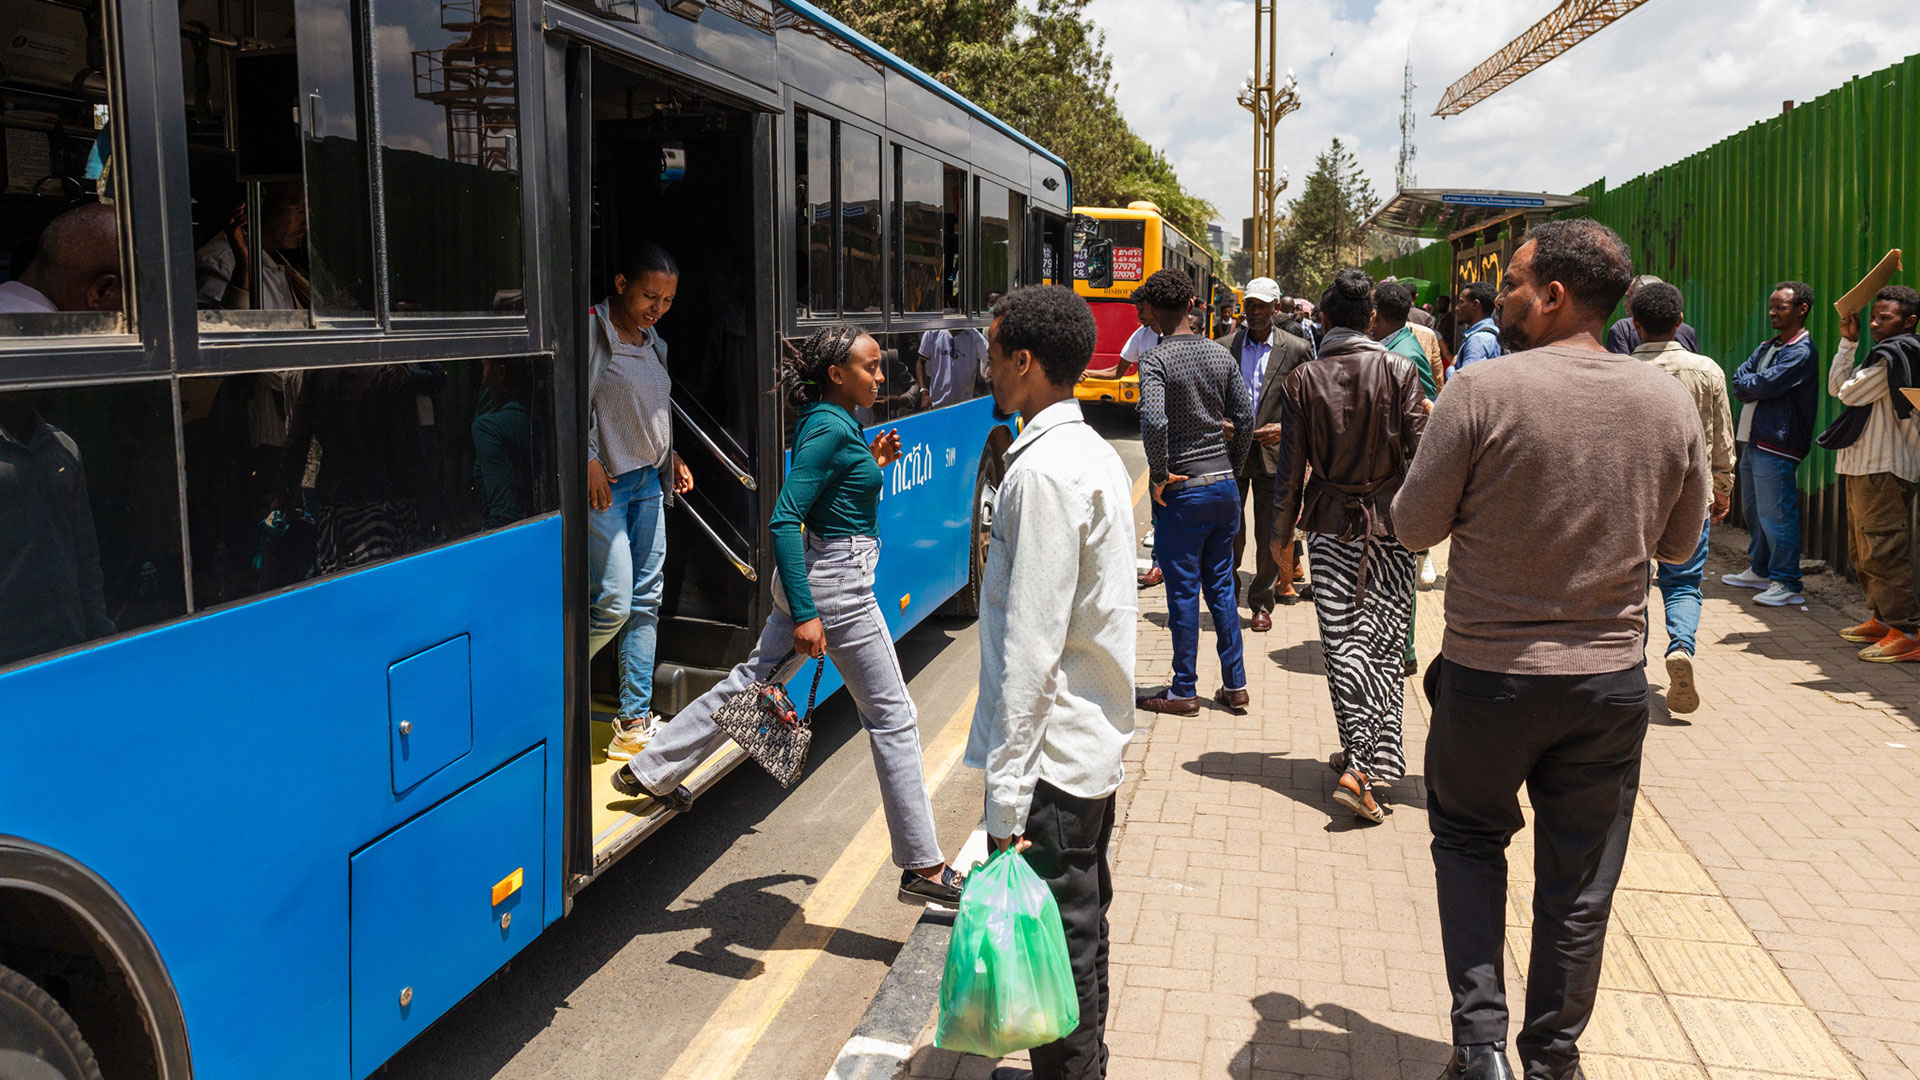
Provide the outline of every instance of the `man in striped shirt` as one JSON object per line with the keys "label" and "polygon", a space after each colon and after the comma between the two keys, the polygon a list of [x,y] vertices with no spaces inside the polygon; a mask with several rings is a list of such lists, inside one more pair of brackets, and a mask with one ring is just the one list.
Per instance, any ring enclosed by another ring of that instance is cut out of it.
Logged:
{"label": "man in striped shirt", "polygon": [[1828,390],[1845,406],[1870,408],[1866,424],[1854,442],[1836,452],[1836,472],[1845,478],[1852,560],[1871,607],[1868,621],[1840,632],[1844,639],[1867,646],[1857,654],[1864,660],[1883,663],[1920,661],[1920,598],[1916,598],[1911,556],[1911,513],[1920,471],[1920,415],[1894,388],[1899,384],[1910,385],[1920,360],[1920,340],[1914,336],[1920,316],[1920,293],[1905,285],[1882,288],[1871,307],[1869,326],[1876,344],[1865,364],[1854,363],[1859,333],[1859,313],[1850,314],[1841,322],[1841,341],[1829,369]]}

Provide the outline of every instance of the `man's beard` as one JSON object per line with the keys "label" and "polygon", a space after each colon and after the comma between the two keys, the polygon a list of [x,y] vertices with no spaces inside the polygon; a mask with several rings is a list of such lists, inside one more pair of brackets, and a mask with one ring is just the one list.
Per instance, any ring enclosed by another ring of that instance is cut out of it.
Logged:
{"label": "man's beard", "polygon": [[1002,423],[1010,421],[1017,415],[1017,412],[1003,410],[997,398],[993,398],[992,415],[995,421]]}
{"label": "man's beard", "polygon": [[1514,311],[1511,318],[1503,318],[1504,312],[1497,310],[1495,314],[1496,323],[1499,329],[1499,339],[1503,350],[1510,353],[1524,351],[1533,347],[1533,343],[1519,327],[1532,310],[1533,304],[1530,300],[1526,306]]}

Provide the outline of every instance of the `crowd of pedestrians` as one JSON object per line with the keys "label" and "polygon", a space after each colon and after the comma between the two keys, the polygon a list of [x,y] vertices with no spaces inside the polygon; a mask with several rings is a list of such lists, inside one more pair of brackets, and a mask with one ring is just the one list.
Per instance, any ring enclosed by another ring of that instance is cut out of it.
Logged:
{"label": "crowd of pedestrians", "polygon": [[[1302,538],[1340,743],[1332,800],[1366,822],[1385,820],[1379,796],[1422,754],[1455,1047],[1441,1080],[1511,1080],[1503,955],[1509,842],[1525,824],[1518,794],[1527,789],[1538,856],[1519,1066],[1529,1080],[1580,1076],[1578,1041],[1593,1009],[1613,892],[1624,864],[1652,700],[1645,672],[1650,587],[1664,597],[1669,709],[1689,713],[1702,702],[1694,673],[1708,538],[1740,490],[1751,565],[1722,579],[1777,607],[1802,603],[1795,468],[1815,441],[1816,372],[1809,285],[1784,281],[1767,301],[1773,333],[1729,378],[1697,348],[1679,288],[1632,272],[1627,245],[1596,221],[1536,225],[1512,257],[1498,290],[1476,281],[1429,313],[1408,285],[1342,269],[1316,304],[1283,296],[1270,278],[1249,282],[1240,319],[1217,340],[1203,334],[1193,282],[1177,270],[1156,271],[1135,293],[1142,432],[1157,540],[1154,579],[1136,578],[1130,478],[1115,452],[1085,421],[1072,390],[1091,358],[1097,332],[1087,303],[1062,286],[1019,288],[997,299],[984,347],[996,416],[1026,420],[1006,456],[982,586],[980,695],[964,760],[985,772],[986,829],[996,850],[1020,850],[1057,899],[1080,1001],[1079,1027],[1031,1053],[1035,1078],[1103,1076],[1114,799],[1136,708],[1177,717],[1199,714],[1200,605],[1210,613],[1221,678],[1211,700],[1235,714],[1251,707],[1240,605],[1249,607],[1251,632],[1270,631],[1272,606],[1309,591],[1295,586]],[[899,456],[897,433],[866,439],[854,417],[884,382],[877,345],[856,326],[825,327],[787,362],[786,390],[801,419],[773,527],[780,569],[774,610],[749,661],[664,727],[648,722],[642,684],[623,707],[630,760],[612,779],[619,793],[689,810],[685,778],[724,738],[710,717],[724,697],[776,674],[784,656],[831,657],[845,677],[871,739],[904,897],[953,902],[964,886],[934,837],[913,705],[872,594],[881,470]],[[1860,317],[1845,318],[1827,389],[1846,408],[1817,440],[1837,453],[1852,519],[1852,560],[1867,589],[1868,619],[1843,633],[1872,662],[1920,660],[1910,524],[1920,468],[1920,292],[1888,286],[1867,310],[1874,347],[1857,361]],[[606,373],[596,375],[597,457],[591,504],[611,519],[603,593],[606,609],[650,599],[654,505],[679,461],[622,402],[624,358],[657,359],[660,342],[609,300]],[[1410,633],[1427,550],[1450,542],[1443,645],[1421,680],[1433,716],[1425,747],[1408,747],[1402,724],[1406,679],[1420,673]],[[1133,685],[1138,589],[1164,581],[1173,651],[1170,684],[1142,692]],[[615,287],[649,296],[646,317],[670,304],[672,268],[646,265]],[[650,643],[610,618],[600,637],[638,655]],[[647,484],[622,506],[627,442]],[[1256,568],[1244,591],[1237,572],[1251,540]],[[1605,322],[1625,297],[1627,318]]]}

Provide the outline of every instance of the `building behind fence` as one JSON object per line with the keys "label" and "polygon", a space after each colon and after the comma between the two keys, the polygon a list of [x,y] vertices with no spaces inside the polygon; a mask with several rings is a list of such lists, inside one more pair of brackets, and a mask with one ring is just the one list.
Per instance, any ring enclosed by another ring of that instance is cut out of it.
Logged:
{"label": "building behind fence", "polygon": [[[1920,145],[1914,138],[1920,110],[1920,58],[1918,54],[1759,123],[1673,165],[1609,188],[1603,179],[1577,193],[1590,201],[1569,216],[1593,217],[1617,231],[1632,248],[1636,273],[1652,273],[1680,287],[1686,299],[1686,320],[1699,331],[1702,349],[1730,373],[1770,335],[1766,301],[1776,282],[1799,279],[1812,285],[1816,298],[1809,326],[1821,360],[1819,427],[1827,425],[1841,408],[1825,389],[1825,370],[1838,341],[1838,321],[1831,302],[1846,292],[1891,248],[1903,248],[1908,268],[1893,280],[1908,285],[1920,281]],[[1844,500],[1831,452],[1816,447],[1799,470],[1805,552],[1849,573]],[[1375,274],[1450,282],[1454,275],[1448,246],[1440,243],[1368,269]]]}

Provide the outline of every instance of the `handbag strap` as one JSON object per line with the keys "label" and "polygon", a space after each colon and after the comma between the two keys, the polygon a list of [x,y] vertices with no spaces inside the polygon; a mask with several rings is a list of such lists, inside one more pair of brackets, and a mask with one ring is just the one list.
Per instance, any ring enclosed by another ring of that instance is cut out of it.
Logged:
{"label": "handbag strap", "polygon": [[811,683],[806,709],[800,721],[801,726],[810,726],[811,718],[815,707],[815,703],[825,664],[824,658],[816,661],[816,667]]}

